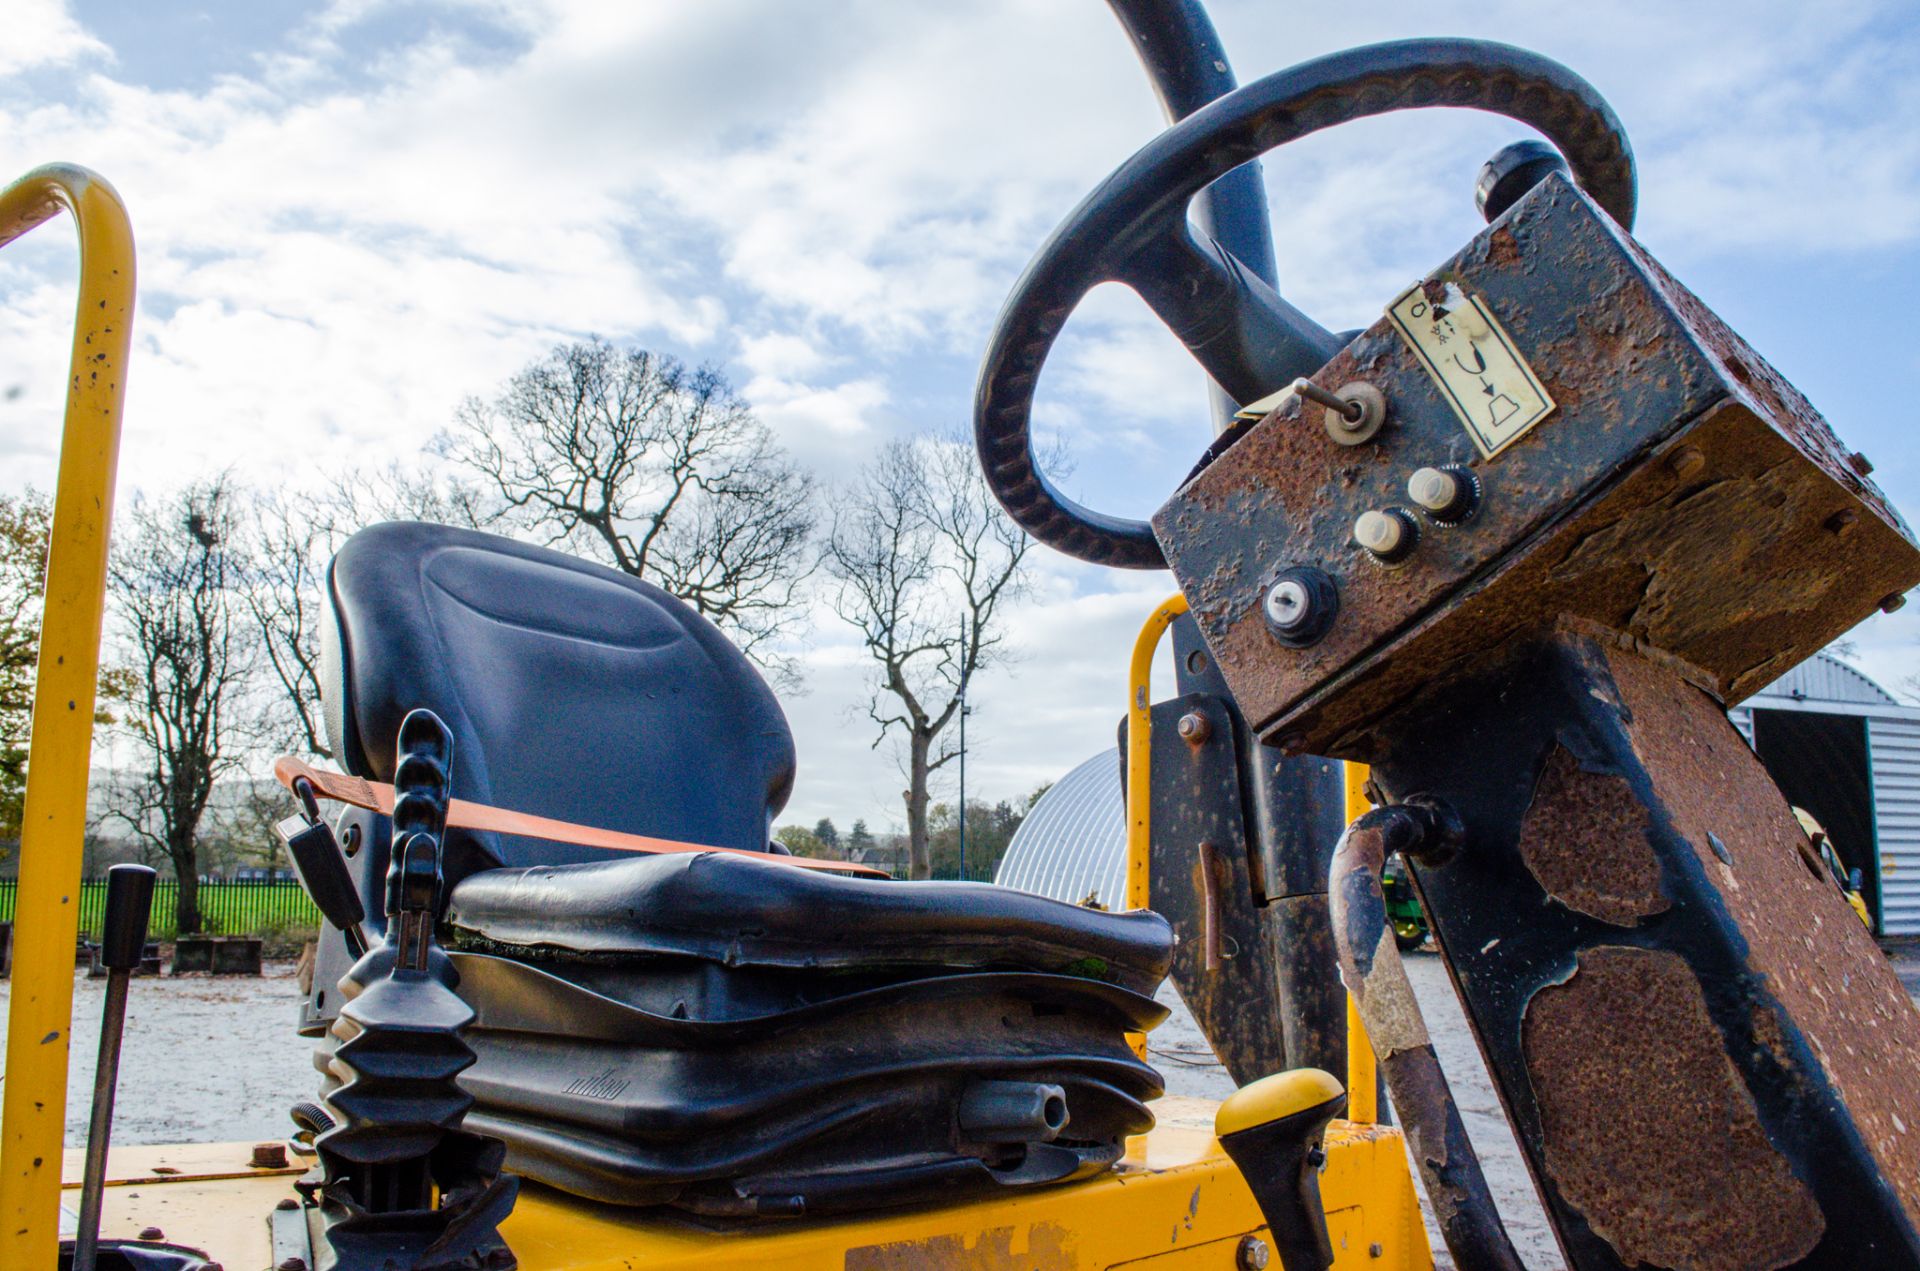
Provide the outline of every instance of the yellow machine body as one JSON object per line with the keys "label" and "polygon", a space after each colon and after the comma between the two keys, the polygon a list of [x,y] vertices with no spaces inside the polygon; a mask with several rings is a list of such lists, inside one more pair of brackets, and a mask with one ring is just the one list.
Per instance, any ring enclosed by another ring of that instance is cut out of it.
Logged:
{"label": "yellow machine body", "polygon": [[[1169,1097],[1154,1105],[1159,1124],[1116,1171],[1084,1182],[1028,1192],[1013,1200],[879,1212],[854,1218],[716,1226],[682,1217],[595,1204],[529,1184],[502,1230],[525,1271],[716,1271],[739,1268],[833,1269],[837,1271],[939,1271],[950,1268],[1056,1271],[1136,1267],[1144,1271],[1228,1271],[1239,1266],[1241,1241],[1265,1236],[1264,1222],[1247,1187],[1213,1136],[1214,1103]],[[115,1235],[157,1225],[172,1240],[202,1248],[231,1271],[271,1266],[268,1216],[305,1166],[297,1156],[285,1171],[250,1168],[250,1144],[116,1148],[110,1157],[104,1226]],[[1429,1271],[1433,1265],[1400,1134],[1394,1128],[1341,1122],[1329,1129],[1321,1185],[1338,1271]],[[69,1205],[76,1203],[82,1154],[68,1152]]]}

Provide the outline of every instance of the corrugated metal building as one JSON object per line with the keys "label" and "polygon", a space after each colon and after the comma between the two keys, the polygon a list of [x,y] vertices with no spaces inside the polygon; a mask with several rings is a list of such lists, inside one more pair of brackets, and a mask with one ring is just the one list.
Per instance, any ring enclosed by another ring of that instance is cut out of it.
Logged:
{"label": "corrugated metal building", "polygon": [[1903,704],[1862,673],[1829,655],[1820,653],[1730,712],[1733,722],[1748,739],[1789,801],[1808,810],[1821,822],[1843,864],[1862,871],[1862,893],[1882,935],[1920,935],[1920,708]]}
{"label": "corrugated metal building", "polygon": [[[1903,704],[1861,672],[1821,653],[1729,713],[1734,724],[1749,740],[1790,802],[1807,809],[1822,823],[1844,865],[1861,870],[1863,895],[1882,935],[1920,935],[1920,708]],[[996,873],[996,883],[1072,902],[1093,898],[1109,909],[1123,906],[1125,880],[1125,817],[1116,750],[1109,749],[1079,765],[1048,790],[1019,827]]]}
{"label": "corrugated metal building", "polygon": [[1075,904],[1091,898],[1107,909],[1125,907],[1125,815],[1117,749],[1109,749],[1078,765],[1050,787],[1023,819],[1000,862],[994,880],[998,884]]}

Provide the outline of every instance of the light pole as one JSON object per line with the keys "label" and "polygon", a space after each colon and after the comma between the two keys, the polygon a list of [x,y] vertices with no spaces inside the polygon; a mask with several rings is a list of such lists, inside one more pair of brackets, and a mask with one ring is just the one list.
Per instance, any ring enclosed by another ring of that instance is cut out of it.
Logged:
{"label": "light pole", "polygon": [[957,826],[958,834],[959,877],[962,882],[967,879],[966,862],[966,722],[967,716],[966,693],[969,676],[967,657],[967,632],[964,625],[960,634],[960,674],[958,688],[959,710],[959,805]]}

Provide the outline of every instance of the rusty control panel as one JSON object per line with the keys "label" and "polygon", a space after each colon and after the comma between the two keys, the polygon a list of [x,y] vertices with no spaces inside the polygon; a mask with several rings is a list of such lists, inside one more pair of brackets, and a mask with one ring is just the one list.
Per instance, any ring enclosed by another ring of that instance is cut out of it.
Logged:
{"label": "rusty control panel", "polygon": [[[1170,755],[1154,900],[1232,896],[1249,908],[1324,858],[1330,950],[1274,928],[1293,983],[1313,984],[1306,962],[1329,956],[1366,1027],[1455,1266],[1517,1271],[1521,1260],[1505,1233],[1389,931],[1379,875],[1389,854],[1402,856],[1569,1267],[1575,1271],[1920,1268],[1920,1012],[1806,844],[1789,807],[1724,712],[1920,582],[1920,546],[1813,406],[1630,238],[1638,184],[1624,129],[1597,92],[1566,68],[1502,44],[1438,40],[1370,46],[1306,62],[1235,91],[1164,132],[1086,198],[1039,251],[1002,310],[975,394],[975,438],[986,480],[1010,515],[1043,542],[1086,561],[1175,572],[1218,682],[1178,704],[1295,755],[1366,761],[1373,803],[1322,858],[1294,837],[1215,872],[1211,850],[1239,835],[1208,809],[1233,802],[1206,745]],[[1188,218],[1188,200],[1250,159],[1308,133],[1367,115],[1436,104],[1504,113],[1544,136],[1511,144],[1483,167],[1476,196],[1490,224],[1449,261],[1390,297],[1369,330],[1338,338],[1287,304],[1266,278]],[[1237,417],[1148,525],[1079,505],[1046,477],[1031,443],[1033,385],[1073,304],[1108,279],[1131,284],[1234,402]],[[1208,1005],[1245,1010],[1239,990]]]}
{"label": "rusty control panel", "polygon": [[[1377,863],[1355,853],[1369,834],[1446,825],[1446,835],[1403,845],[1426,912],[1572,1268],[1920,1267],[1920,1014],[1837,892],[1805,864],[1790,810],[1723,712],[1920,581],[1920,554],[1902,521],[1811,405],[1571,183],[1550,176],[1224,449],[1161,508],[1153,528],[1232,693],[1261,737],[1288,751],[1366,759],[1384,807],[1354,824],[1332,866],[1332,926],[1347,976],[1408,1124],[1457,1127],[1423,1029],[1404,1027],[1383,980]],[[1449,1133],[1421,1167],[1455,1256],[1509,1266],[1468,1148]]]}
{"label": "rusty control panel", "polygon": [[[1754,692],[1920,581],[1920,556],[1897,514],[1807,401],[1563,176],[1551,176],[1392,306],[1386,314],[1173,496],[1153,519],[1154,532],[1241,707],[1265,739],[1292,752],[1367,759],[1376,751],[1368,730],[1442,673],[1492,657],[1523,633],[1580,621],[1659,656],[1680,675],[1729,705]],[[1312,399],[1374,397],[1357,420]]]}

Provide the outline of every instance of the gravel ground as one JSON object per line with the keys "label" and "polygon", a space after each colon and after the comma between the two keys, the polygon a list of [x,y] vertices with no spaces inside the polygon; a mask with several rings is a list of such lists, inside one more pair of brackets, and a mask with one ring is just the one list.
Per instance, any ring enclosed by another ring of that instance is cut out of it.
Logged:
{"label": "gravel ground", "polygon": [[[279,963],[260,979],[158,978],[133,982],[115,1122],[117,1143],[146,1144],[202,1139],[263,1140],[282,1137],[289,1127],[285,1111],[294,1100],[311,1097],[319,1081],[311,1066],[312,1042],[293,1033],[300,998],[291,963]],[[1526,1265],[1539,1271],[1556,1271],[1564,1264],[1439,959],[1424,951],[1408,958],[1409,973],[1472,1140],[1479,1151],[1498,1204]],[[1149,1038],[1152,1057],[1165,1075],[1170,1093],[1219,1099],[1234,1089],[1170,987],[1162,990],[1175,1014]],[[76,976],[74,1058],[67,1117],[67,1144],[84,1145],[104,981]],[[1892,961],[1910,992],[1920,999],[1920,946],[1895,950]],[[1451,1266],[1429,1221],[1429,1235],[1440,1268]],[[11,986],[0,980],[0,1010],[4,1010]]]}
{"label": "gravel ground", "polygon": [[[312,1097],[319,1080],[311,1065],[312,1041],[294,1034],[301,999],[291,962],[268,964],[262,978],[161,977],[135,979],[131,985],[116,1104],[114,1142],[148,1144],[201,1140],[266,1140],[284,1137],[292,1129],[286,1110],[298,1099]],[[82,971],[76,974],[73,1043],[66,1126],[67,1146],[84,1147],[96,1060],[105,979],[89,980]],[[11,982],[0,982],[0,1010],[10,1001]]]}

